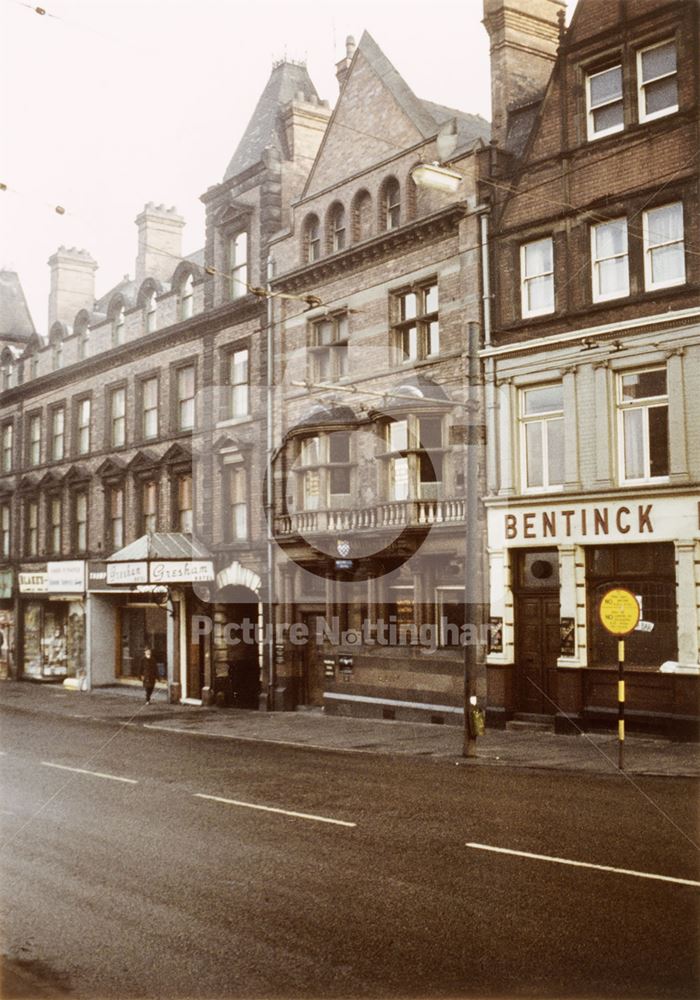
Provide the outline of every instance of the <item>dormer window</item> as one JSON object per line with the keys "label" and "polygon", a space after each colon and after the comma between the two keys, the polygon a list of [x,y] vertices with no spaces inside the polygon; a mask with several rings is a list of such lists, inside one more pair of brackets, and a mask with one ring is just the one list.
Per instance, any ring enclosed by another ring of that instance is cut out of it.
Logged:
{"label": "dormer window", "polygon": [[125,331],[125,317],[123,305],[120,305],[115,312],[112,321],[112,346],[117,347],[124,343]]}
{"label": "dormer window", "polygon": [[245,296],[248,292],[248,237],[247,232],[240,232],[230,239],[229,246],[229,268],[230,298],[235,299]]}
{"label": "dormer window", "polygon": [[399,182],[394,178],[389,178],[384,187],[382,208],[384,229],[389,230],[398,228],[401,223],[401,198]]}
{"label": "dormer window", "polygon": [[79,324],[77,325],[78,345],[78,356],[79,360],[84,360],[88,358],[90,353],[90,329],[88,321],[84,320]]}
{"label": "dormer window", "polygon": [[321,246],[320,225],[317,215],[312,215],[306,220],[304,234],[304,255],[306,263],[311,263],[320,259],[321,253]]}
{"label": "dormer window", "polygon": [[157,326],[157,306],[156,291],[152,290],[147,296],[145,308],[145,329],[147,333],[155,331]]}
{"label": "dormer window", "polygon": [[194,298],[193,277],[190,273],[183,281],[180,287],[179,312],[179,316],[180,320],[185,320],[189,318],[193,315],[193,300]]}

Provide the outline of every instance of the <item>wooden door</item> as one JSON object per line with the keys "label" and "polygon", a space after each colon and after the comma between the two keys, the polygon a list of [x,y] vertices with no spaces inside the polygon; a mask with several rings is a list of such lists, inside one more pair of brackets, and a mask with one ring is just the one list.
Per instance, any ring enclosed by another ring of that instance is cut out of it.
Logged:
{"label": "wooden door", "polygon": [[555,694],[550,689],[550,673],[556,666],[560,648],[559,593],[519,594],[516,605],[515,639],[516,657],[516,710],[523,713],[540,714],[553,713],[556,707],[549,699]]}

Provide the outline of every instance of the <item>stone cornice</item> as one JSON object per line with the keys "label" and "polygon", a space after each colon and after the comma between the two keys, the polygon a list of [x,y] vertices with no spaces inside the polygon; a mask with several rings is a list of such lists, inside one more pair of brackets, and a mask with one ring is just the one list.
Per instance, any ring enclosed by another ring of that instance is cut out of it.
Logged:
{"label": "stone cornice", "polygon": [[359,268],[415,245],[416,241],[435,240],[454,232],[455,225],[470,211],[465,202],[459,202],[429,216],[418,219],[397,229],[388,231],[341,251],[277,276],[272,281],[273,290],[293,292],[314,287],[337,276]]}

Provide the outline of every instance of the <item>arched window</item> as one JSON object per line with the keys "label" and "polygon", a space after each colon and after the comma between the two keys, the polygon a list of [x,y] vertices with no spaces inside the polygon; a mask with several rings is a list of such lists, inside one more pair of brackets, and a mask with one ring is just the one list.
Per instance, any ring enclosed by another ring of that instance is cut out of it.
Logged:
{"label": "arched window", "polygon": [[125,331],[125,315],[124,306],[120,304],[113,313],[112,322],[112,346],[117,347],[124,343]]}
{"label": "arched window", "polygon": [[192,274],[188,274],[180,286],[179,305],[179,317],[181,321],[189,318],[193,315],[193,304],[194,292],[193,285],[194,283]]}
{"label": "arched window", "polygon": [[144,316],[145,320],[145,329],[147,333],[155,331],[157,326],[157,302],[155,288],[148,293],[146,300]]}
{"label": "arched window", "polygon": [[372,204],[371,197],[368,191],[362,189],[355,197],[353,204],[353,241],[358,242],[368,239],[372,234]]}
{"label": "arched window", "polygon": [[312,215],[307,218],[304,228],[304,258],[306,263],[311,263],[319,259],[321,255],[320,223],[317,215]]}
{"label": "arched window", "polygon": [[344,249],[346,245],[346,232],[345,211],[343,205],[336,203],[331,208],[328,215],[327,232],[327,239],[328,251],[332,253],[338,252]]}
{"label": "arched window", "polygon": [[52,371],[57,371],[62,367],[63,359],[63,339],[67,331],[60,322],[55,322],[52,327],[50,333],[51,361]]}
{"label": "arched window", "polygon": [[76,318],[75,331],[78,337],[78,356],[79,360],[84,360],[88,358],[90,353],[90,327],[87,315]]}
{"label": "arched window", "polygon": [[399,183],[395,178],[391,177],[384,183],[381,208],[383,229],[388,230],[398,228],[401,222],[401,196]]}

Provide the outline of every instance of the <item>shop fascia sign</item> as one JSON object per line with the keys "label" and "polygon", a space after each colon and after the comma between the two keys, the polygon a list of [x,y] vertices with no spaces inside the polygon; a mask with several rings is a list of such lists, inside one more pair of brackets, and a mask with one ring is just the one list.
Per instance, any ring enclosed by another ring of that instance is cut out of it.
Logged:
{"label": "shop fascia sign", "polygon": [[609,542],[667,540],[682,537],[697,537],[700,533],[700,507],[696,500],[683,497],[645,499],[631,498],[623,501],[549,504],[511,505],[505,508],[492,507],[489,513],[489,544],[518,545],[573,542],[584,544]]}
{"label": "shop fascia sign", "polygon": [[48,562],[45,569],[40,569],[18,573],[19,592],[25,594],[82,594],[85,589],[85,562],[81,560]]}
{"label": "shop fascia sign", "polygon": [[148,583],[158,585],[191,582],[206,582],[214,579],[213,563],[209,560],[197,560],[193,561],[154,561],[149,564],[145,561],[129,563],[107,563],[107,584],[125,584],[142,585]]}

